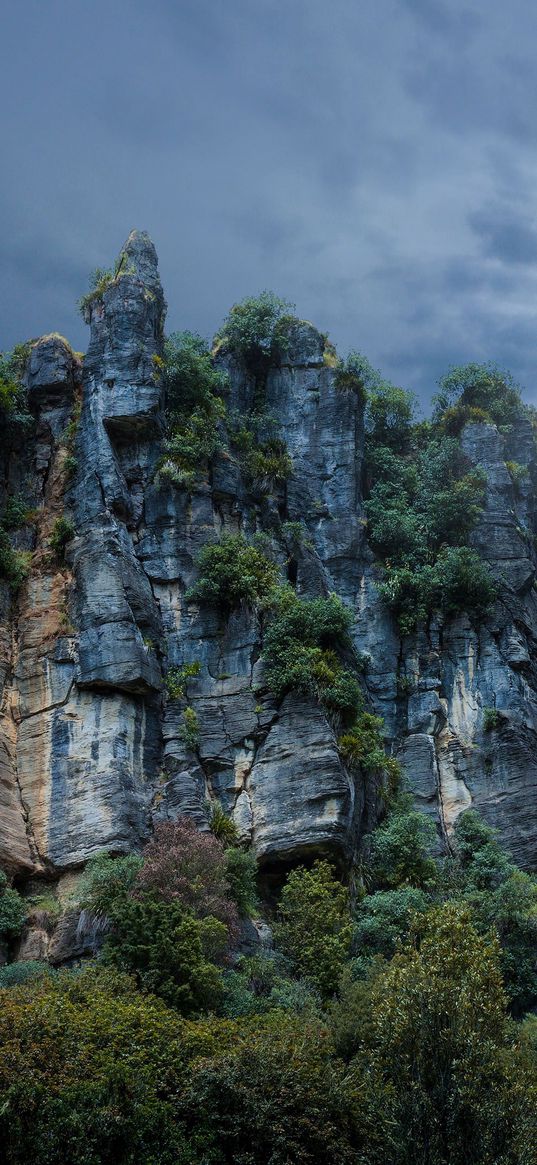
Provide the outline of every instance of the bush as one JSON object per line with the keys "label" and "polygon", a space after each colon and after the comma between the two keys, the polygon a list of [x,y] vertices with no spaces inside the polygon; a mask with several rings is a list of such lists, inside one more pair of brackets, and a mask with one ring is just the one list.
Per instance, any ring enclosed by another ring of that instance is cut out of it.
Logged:
{"label": "bush", "polygon": [[373,958],[380,955],[388,959],[392,957],[402,940],[408,937],[414,915],[424,913],[431,907],[431,901],[423,891],[411,886],[405,886],[394,890],[381,891],[368,895],[358,904],[355,914],[355,924],[353,934],[353,953],[363,957]]}
{"label": "bush", "polygon": [[94,305],[102,300],[105,292],[109,286],[122,276],[135,274],[135,270],[132,266],[128,266],[126,253],[121,251],[114,269],[96,268],[92,271],[89,277],[89,291],[78,300],[77,307],[85,323],[91,323],[91,312]]}
{"label": "bush", "polygon": [[183,817],[176,821],[157,824],[153,837],[144,850],[144,864],[137,874],[135,890],[156,896],[164,902],[171,903],[176,902],[198,918],[214,917],[225,925],[231,939],[235,938],[238,932],[238,915],[230,886],[228,857],[223,845],[212,833],[201,833],[191,819]]}
{"label": "bush", "polygon": [[281,346],[285,341],[285,325],[295,312],[295,305],[277,296],[272,291],[262,291],[258,297],[247,297],[232,307],[229,314],[215,337],[215,343],[231,352],[243,360],[252,372],[256,372],[269,361],[277,345]]}
{"label": "bush", "polygon": [[0,579],[6,580],[12,590],[17,590],[29,574],[29,557],[26,552],[15,550],[12,546],[8,535],[2,525],[0,525]]}
{"label": "bush", "polygon": [[80,906],[87,910],[97,918],[103,919],[112,917],[115,911],[128,897],[135,883],[137,876],[143,865],[143,858],[139,855],[131,854],[126,856],[113,858],[106,854],[101,854],[88,861],[77,889],[77,895]]}
{"label": "bush", "polygon": [[193,707],[188,706],[183,713],[183,722],[179,730],[179,739],[183,741],[187,748],[193,751],[196,750],[199,744],[199,722],[197,714]]}
{"label": "bush", "polygon": [[15,889],[9,888],[6,875],[0,869],[0,937],[10,939],[18,937],[23,929],[27,914],[27,909],[24,901]]}
{"label": "bush", "polygon": [[366,421],[366,440],[368,446],[383,446],[394,450],[400,455],[408,450],[415,410],[415,397],[405,390],[394,386],[385,381],[381,380],[375,384],[372,384],[367,394]]}
{"label": "bush", "polygon": [[338,360],[335,365],[334,380],[335,387],[339,391],[346,392],[353,391],[363,401],[367,400],[367,395],[380,387],[383,383],[380,373],[372,367],[368,359],[361,352],[351,351],[345,360]]}
{"label": "bush", "polygon": [[446,547],[438,556],[434,566],[428,565],[415,569],[404,567],[387,570],[386,582],[379,584],[379,592],[397,620],[402,635],[410,634],[421,622],[425,622],[434,613],[442,614],[447,618],[465,612],[476,622],[482,622],[490,613],[497,594],[496,587],[487,567],[475,551],[464,547]]}
{"label": "bush", "polygon": [[[333,649],[348,646],[352,614],[335,594],[327,598],[299,599],[290,587],[279,588],[275,595],[269,624],[264,637],[263,654],[268,685],[279,700],[291,688],[322,698],[322,692],[333,689],[342,670]],[[345,672],[344,684],[349,681],[348,694],[340,693],[344,702],[354,704],[360,697],[359,685],[350,672]]]}
{"label": "bush", "polygon": [[279,920],[274,929],[275,937],[284,954],[289,957],[296,972],[314,985],[325,999],[334,993],[345,963],[349,955],[352,931],[350,917],[348,893],[337,879],[331,866],[325,860],[317,860],[310,870],[300,867],[290,873],[281,894],[279,904]]}
{"label": "bush", "polygon": [[224,811],[219,801],[206,802],[209,815],[209,824],[211,831],[218,840],[221,841],[224,847],[233,846],[238,842],[238,833],[234,822]]}
{"label": "bush", "polygon": [[230,437],[246,482],[248,486],[264,492],[286,481],[292,474],[293,464],[285,443],[273,421],[265,414],[253,414],[245,419],[239,418],[230,430]]}
{"label": "bush", "polygon": [[227,933],[223,924],[214,918],[206,917],[201,921],[193,917],[177,899],[167,901],[145,896],[141,898],[128,898],[114,908],[112,919],[113,926],[105,945],[105,958],[125,972],[134,976],[137,983],[143,990],[157,994],[168,1004],[186,1016],[202,1010],[213,1010],[219,1006],[222,993],[221,974],[210,959],[221,954],[226,945]]}
{"label": "bush", "polygon": [[17,433],[21,434],[32,426],[32,417],[27,408],[26,392],[23,384],[23,380],[32,344],[30,342],[23,344],[18,344],[10,351],[0,353],[0,418],[3,428],[3,438]]}
{"label": "bush", "polygon": [[188,600],[214,603],[224,612],[229,613],[242,604],[255,607],[267,602],[278,582],[279,573],[277,565],[269,560],[265,554],[248,543],[242,535],[224,535],[219,542],[205,546],[198,557],[199,580],[187,593]]}
{"label": "bush", "polygon": [[423,888],[435,883],[437,871],[431,852],[436,842],[436,832],[433,822],[422,813],[413,809],[413,800],[411,794],[402,794],[395,802],[386,819],[372,834],[368,878],[374,888],[391,889],[407,886]]}
{"label": "bush", "polygon": [[[201,1161],[186,1129],[181,1110],[181,1097],[188,1085],[190,1059],[224,1053],[233,1025],[221,1022],[192,1024],[182,1019],[157,999],[137,993],[133,980],[108,969],[91,966],[77,973],[61,972],[30,985],[3,992],[0,1013],[0,1138],[5,1165],[132,1165],[133,1161],[162,1165]],[[202,1140],[200,1115],[196,1138]]]}
{"label": "bush", "polygon": [[487,732],[495,730],[501,727],[504,717],[496,708],[485,707],[483,710],[483,731]]}
{"label": "bush", "polygon": [[25,960],[27,961],[16,962],[0,967],[0,990],[11,988],[31,982],[40,980],[44,976],[53,976],[56,972],[48,963],[38,960]]}
{"label": "bush", "polygon": [[[435,398],[435,420],[441,423],[450,409],[457,408],[463,424],[468,420],[486,420],[500,426],[510,426],[525,413],[519,390],[510,373],[500,369],[493,361],[481,364],[475,363],[453,367],[439,380],[439,392]],[[480,415],[472,417],[464,410],[479,410]]]}
{"label": "bush", "polygon": [[257,864],[254,853],[245,851],[232,845],[225,852],[226,877],[230,894],[238,909],[240,915],[245,917],[255,914],[258,907],[257,882]]}
{"label": "bush", "polygon": [[74,523],[63,515],[55,520],[49,542],[51,548],[60,561],[64,561],[66,547],[73,537],[75,532]]}
{"label": "bush", "polygon": [[179,699],[185,696],[189,679],[199,676],[201,669],[201,663],[198,661],[191,662],[169,668],[165,676],[165,685],[168,696],[172,699]]}

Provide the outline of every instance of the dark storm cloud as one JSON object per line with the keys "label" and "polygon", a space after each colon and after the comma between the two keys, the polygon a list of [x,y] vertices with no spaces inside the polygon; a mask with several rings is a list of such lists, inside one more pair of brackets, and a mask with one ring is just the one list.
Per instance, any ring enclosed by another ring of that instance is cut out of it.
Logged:
{"label": "dark storm cloud", "polygon": [[298,312],[328,330],[342,351],[357,346],[390,377],[429,398],[437,378],[450,363],[489,358],[510,366],[530,391],[536,386],[537,236],[535,136],[537,9],[527,0],[478,6],[461,0],[223,0],[28,0],[21,6],[5,5],[1,91],[0,278],[2,345],[55,328],[67,334],[78,348],[86,345],[86,331],[74,309],[92,267],[110,265],[132,225],[151,232],[159,253],[170,327],[191,327],[210,337],[233,301],[269,286],[296,304]]}

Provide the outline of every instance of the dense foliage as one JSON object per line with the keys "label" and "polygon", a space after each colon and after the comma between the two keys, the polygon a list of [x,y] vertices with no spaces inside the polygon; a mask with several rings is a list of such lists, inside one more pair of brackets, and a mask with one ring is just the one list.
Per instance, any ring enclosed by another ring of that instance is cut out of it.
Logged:
{"label": "dense foliage", "polygon": [[243,604],[254,607],[267,601],[279,579],[278,566],[268,558],[264,552],[248,542],[242,535],[223,535],[219,542],[205,545],[198,557],[199,579],[189,591],[187,597],[192,600],[213,603],[227,613]]}
{"label": "dense foliage", "polygon": [[436,857],[435,829],[402,795],[372,838],[355,901],[326,860],[292,870],[282,884],[273,924],[276,950],[224,961],[231,930],[229,903],[244,914],[255,901],[251,855],[196,831],[188,820],[162,826],[142,856],[96,858],[87,870],[80,890],[84,907],[108,919],[109,935],[102,958],[82,970],[51,972],[41,964],[11,964],[0,975],[0,1134],[6,1165],[131,1165],[136,1161],[157,1165],[318,1165],[318,1161],[344,1165],[536,1165],[537,1041],[534,1022],[516,1023],[508,1014],[537,1006],[535,970],[537,880],[515,870],[490,829],[472,811],[461,815],[456,826],[453,857]]}
{"label": "dense foliage", "polygon": [[441,381],[432,422],[415,423],[413,396],[383,381],[371,369],[365,377],[366,407],[366,508],[371,544],[384,565],[385,577],[379,590],[397,619],[402,634],[408,634],[435,614],[450,617],[464,611],[476,622],[483,620],[492,608],[497,592],[486,565],[467,542],[484,503],[485,479],[482,473],[471,466],[463,451],[459,435],[467,421],[491,421],[503,427],[511,425],[524,411],[518,390],[509,375],[500,372],[494,365],[473,365],[452,369]]}
{"label": "dense foliage", "polygon": [[160,475],[176,484],[191,488],[198,473],[223,445],[225,436],[223,425],[227,412],[224,397],[227,387],[227,376],[214,366],[209,348],[201,336],[185,331],[170,334],[165,341],[163,357],[154,356],[155,374],[164,383],[168,424],[168,434],[160,467]]}
{"label": "dense foliage", "polygon": [[13,939],[21,933],[27,914],[25,903],[17,891],[9,886],[6,875],[0,869],[0,939]]}
{"label": "dense foliage", "polygon": [[270,291],[263,291],[256,297],[247,297],[233,306],[227,317],[215,337],[215,343],[242,359],[252,372],[260,373],[277,349],[285,345],[286,326],[294,317],[295,305],[279,297]]}

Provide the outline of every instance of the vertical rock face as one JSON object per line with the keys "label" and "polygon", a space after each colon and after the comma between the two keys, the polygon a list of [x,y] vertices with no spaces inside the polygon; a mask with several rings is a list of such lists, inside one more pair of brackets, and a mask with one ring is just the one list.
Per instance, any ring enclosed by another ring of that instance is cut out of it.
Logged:
{"label": "vertical rock face", "polygon": [[[31,555],[30,574],[14,601],[2,584],[1,673],[3,689],[0,765],[0,862],[15,872],[55,875],[79,866],[97,851],[124,852],[141,846],[155,821],[191,813],[201,828],[207,828],[207,801],[217,798],[266,867],[321,853],[347,863],[374,811],[366,780],[353,778],[342,763],[331,726],[318,704],[290,694],[278,706],[267,689],[260,660],[263,632],[256,614],[244,609],[224,621],[213,608],[185,601],[201,547],[225,532],[277,532],[283,522],[305,522],[308,538],[294,561],[281,549],[281,566],[302,596],[336,592],[355,614],[355,644],[368,660],[365,682],[372,705],[384,717],[389,746],[399,753],[420,806],[434,816],[447,843],[457,814],[474,803],[499,830],[518,862],[536,865],[537,613],[533,435],[525,423],[506,438],[490,425],[469,425],[462,436],[468,458],[487,472],[487,504],[473,540],[502,584],[494,617],[478,631],[464,617],[402,641],[376,590],[377,568],[366,542],[362,506],[363,408],[354,392],[337,392],[321,334],[309,324],[296,321],[266,378],[265,408],[280,424],[294,467],[287,484],[268,493],[252,490],[232,456],[218,454],[190,493],[159,477],[164,404],[153,358],[161,353],[165,307],[154,247],[146,235],[133,231],[125,245],[116,275],[87,308],[92,335],[83,366],[60,337],[47,337],[32,346],[27,371],[29,404],[35,419],[32,435],[2,467],[3,490],[22,495],[35,518],[14,538]],[[193,749],[185,742],[184,703],[166,695],[165,672],[195,660],[202,666],[188,684],[187,698],[199,721],[199,741]],[[229,358],[230,408],[245,412],[254,407],[256,386]],[[65,513],[75,530],[62,563],[49,545],[54,524]],[[529,468],[529,477],[515,488],[506,464],[512,457]],[[493,729],[486,708],[499,713]]]}

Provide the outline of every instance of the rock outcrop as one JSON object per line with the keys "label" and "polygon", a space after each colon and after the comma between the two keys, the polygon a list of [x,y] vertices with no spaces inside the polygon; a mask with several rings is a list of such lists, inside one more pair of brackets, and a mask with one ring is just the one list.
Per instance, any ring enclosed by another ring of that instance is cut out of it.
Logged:
{"label": "rock outcrop", "polygon": [[[29,576],[14,601],[2,585],[1,670],[3,689],[0,771],[0,862],[18,876],[65,877],[98,851],[120,853],[141,847],[156,820],[189,813],[206,829],[208,801],[217,798],[267,870],[319,853],[346,864],[375,815],[375,799],[365,775],[351,775],[340,758],[332,727],[319,704],[291,694],[278,705],[266,685],[260,661],[262,630],[258,616],[245,609],[225,620],[209,606],[185,601],[201,547],[224,532],[278,532],[283,522],[304,522],[309,537],[292,559],[281,550],[281,565],[302,596],[336,592],[355,614],[354,642],[368,662],[364,680],[371,706],[384,717],[387,747],[400,756],[420,806],[434,817],[446,845],[458,813],[473,803],[498,830],[517,861],[528,868],[537,865],[537,608],[535,534],[535,447],[529,422],[504,437],[492,425],[472,424],[462,434],[465,452],[487,475],[487,504],[473,539],[501,584],[495,615],[478,631],[463,617],[402,641],[375,588],[378,569],[367,543],[362,508],[363,406],[355,392],[338,392],[323,336],[309,324],[297,322],[265,378],[266,407],[280,425],[294,466],[288,483],[265,493],[249,487],[234,457],[219,453],[189,492],[158,475],[164,428],[162,392],[153,359],[162,353],[165,307],[154,248],[147,235],[133,232],[125,244],[119,273],[87,309],[92,335],[83,365],[60,336],[33,343],[27,369],[28,399],[35,420],[32,434],[2,465],[4,494],[22,494],[33,519],[14,539],[31,557]],[[194,748],[185,743],[184,704],[166,694],[166,670],[196,660],[202,667],[188,683],[188,702],[198,717],[199,741]],[[231,410],[253,407],[255,386],[243,368],[221,355],[229,374]],[[73,524],[64,562],[49,547],[54,525],[63,515]],[[43,928],[27,957],[64,941]],[[94,941],[72,919],[68,949]],[[505,464],[514,456],[530,473],[515,485]],[[491,731],[484,710],[499,713]]]}

